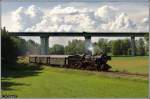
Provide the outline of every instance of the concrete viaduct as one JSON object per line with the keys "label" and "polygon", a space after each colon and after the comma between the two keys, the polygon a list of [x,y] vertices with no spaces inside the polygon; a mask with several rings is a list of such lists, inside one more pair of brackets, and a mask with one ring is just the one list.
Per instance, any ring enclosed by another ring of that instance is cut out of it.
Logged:
{"label": "concrete viaduct", "polygon": [[[134,57],[135,53],[135,37],[144,37],[145,34],[149,34],[146,32],[9,32],[9,35],[12,36],[39,36],[41,41],[41,54],[44,55],[48,54],[48,49],[49,41],[48,41],[50,36],[61,37],[59,36],[70,37],[84,37],[85,39],[85,46],[88,46],[91,42],[91,37],[131,37],[131,42],[132,54]],[[87,47],[85,51],[88,51]]]}

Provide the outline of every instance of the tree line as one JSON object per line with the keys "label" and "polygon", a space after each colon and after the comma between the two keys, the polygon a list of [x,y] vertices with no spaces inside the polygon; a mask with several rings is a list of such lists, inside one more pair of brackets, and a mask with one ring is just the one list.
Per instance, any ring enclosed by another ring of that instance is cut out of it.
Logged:
{"label": "tree line", "polygon": [[1,56],[2,64],[11,64],[16,63],[17,57],[19,56],[33,54],[39,54],[40,52],[40,45],[31,40],[29,40],[27,41],[19,37],[17,37],[9,36],[8,31],[7,32],[5,28],[4,28],[2,29],[1,30]]}
{"label": "tree line", "polygon": [[[131,48],[131,40],[129,39],[110,40],[110,41],[106,39],[102,39],[104,38],[100,39],[99,38],[98,42],[96,42],[92,44],[93,46],[93,54],[97,55],[101,53],[101,52],[113,55],[129,55],[133,54],[130,52],[132,51]],[[49,53],[52,54],[63,54],[61,55],[65,54],[69,55],[72,54],[70,55],[79,54],[84,54],[84,43],[86,43],[82,40],[72,40],[71,42],[70,40],[67,46],[65,46],[57,44],[53,45],[50,49],[49,47]],[[147,36],[146,37],[145,39],[141,38],[137,40],[135,40],[135,54],[141,56],[147,55],[149,54],[148,49],[148,44],[149,46],[148,41],[150,40],[146,40]]]}
{"label": "tree line", "polygon": [[[27,41],[19,37],[13,37],[8,35],[8,33],[4,27],[2,30],[1,28],[1,39],[2,63],[12,63],[16,61],[17,57],[17,56],[35,54],[39,54],[40,52],[40,45],[36,43],[32,40],[29,40]],[[92,51],[94,55],[99,54],[102,52],[107,53],[113,55],[131,55],[131,40],[129,39],[109,40],[105,39],[101,38],[103,39],[99,39],[98,42],[92,43],[93,49]],[[59,45],[61,44],[56,44],[49,48],[49,54],[57,54],[62,55],[66,54],[69,55],[80,54],[84,54],[84,49],[85,51],[84,45],[85,41],[83,40],[78,40],[74,39],[76,40],[69,41],[67,46]],[[136,46],[135,44],[136,55],[148,55],[149,43],[149,35],[145,35],[144,39],[142,38],[139,39],[135,41]]]}

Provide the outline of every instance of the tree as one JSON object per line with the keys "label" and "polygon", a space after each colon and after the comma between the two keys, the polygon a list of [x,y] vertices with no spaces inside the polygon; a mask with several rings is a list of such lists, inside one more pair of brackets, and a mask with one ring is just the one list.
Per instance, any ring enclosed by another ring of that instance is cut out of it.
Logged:
{"label": "tree", "polygon": [[7,30],[6,32],[5,26],[2,30],[1,28],[1,44],[2,58],[2,68],[4,64],[11,64],[16,63],[16,61],[18,54],[19,50],[16,43],[15,42],[12,38],[12,37],[9,36]]}
{"label": "tree", "polygon": [[17,55],[26,55],[27,49],[27,44],[25,40],[19,37],[11,37],[12,39],[15,43],[18,49],[19,49],[17,53],[19,54]]}
{"label": "tree", "polygon": [[146,42],[146,46],[145,51],[146,49],[146,54],[149,55],[149,34],[146,34],[144,37],[144,38]]}
{"label": "tree", "polygon": [[137,54],[142,56],[145,55],[145,44],[143,39],[141,37],[138,41],[137,46]]}
{"label": "tree", "polygon": [[65,54],[75,55],[76,54],[83,54],[84,52],[84,41],[80,40],[72,40],[71,42],[70,40],[68,44],[65,48]]}
{"label": "tree", "polygon": [[9,36],[7,30],[6,32],[5,26],[2,30],[1,28],[1,46],[2,50],[1,48],[2,52],[2,64],[11,64],[16,63],[17,57],[21,55],[25,55],[28,53],[26,52],[34,53],[38,51],[39,51],[40,46],[33,41],[31,40],[27,41],[27,42],[23,39],[19,37],[15,37]]}
{"label": "tree", "polygon": [[100,55],[100,54],[102,51],[97,44],[94,44],[94,53],[92,54],[96,55]]}
{"label": "tree", "polygon": [[122,41],[122,54],[125,55],[131,55],[130,50],[131,45],[131,41],[129,39],[125,39],[123,40]]}
{"label": "tree", "polygon": [[122,40],[116,40],[112,41],[112,54],[115,55],[131,55],[131,48],[130,50],[131,43],[129,39],[126,39]]}
{"label": "tree", "polygon": [[121,40],[114,40],[116,41],[112,41],[112,54],[115,55],[122,55],[121,51],[122,53],[121,49],[122,50]]}
{"label": "tree", "polygon": [[102,39],[99,39],[97,44],[99,48],[100,48],[102,52],[107,53],[109,50],[108,45],[107,47],[108,43],[108,40],[106,39],[100,38]]}
{"label": "tree", "polygon": [[26,54],[40,54],[40,45],[36,43],[32,40],[28,40],[26,43],[26,45],[27,49]]}
{"label": "tree", "polygon": [[56,44],[51,48],[49,50],[50,54],[56,54],[60,55],[64,54],[64,46],[62,45]]}
{"label": "tree", "polygon": [[149,42],[149,33],[147,33],[144,37],[144,38],[147,42],[148,44]]}
{"label": "tree", "polygon": [[132,54],[132,52],[131,48],[129,48],[127,54],[130,55]]}

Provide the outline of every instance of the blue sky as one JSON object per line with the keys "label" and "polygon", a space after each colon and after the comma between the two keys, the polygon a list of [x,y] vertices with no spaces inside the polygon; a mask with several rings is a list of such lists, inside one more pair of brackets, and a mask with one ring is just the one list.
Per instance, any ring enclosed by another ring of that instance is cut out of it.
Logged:
{"label": "blue sky", "polygon": [[[3,13],[17,9],[18,7],[22,6],[26,7],[30,5],[36,5],[40,7],[53,7],[55,5],[60,4],[64,5],[67,4],[71,4],[73,3],[80,6],[81,3],[81,7],[83,3],[84,5],[85,3],[89,5],[89,6],[94,4],[94,7],[96,4],[96,6],[104,4],[111,4],[119,6],[119,5],[121,6],[125,5],[127,6],[134,5],[138,5],[139,7],[143,7],[148,6],[148,0],[21,0],[23,1],[17,0],[2,0],[2,12],[5,12]],[[44,2],[41,2],[42,1]],[[60,2],[61,1],[63,2]],[[74,1],[76,2],[73,2]]]}
{"label": "blue sky", "polygon": [[[149,23],[148,24],[149,12],[149,7],[148,0],[71,0],[77,2],[72,2],[68,0],[62,0],[62,3],[57,0],[55,0],[58,2],[54,2],[54,0],[39,0],[26,0],[19,1],[13,0],[6,0],[1,3],[2,12],[1,10],[2,16],[1,18],[2,22],[2,26],[6,26],[6,28],[10,31],[64,31],[116,31],[148,31]],[[74,39],[72,38],[68,38],[63,42],[61,40],[65,38],[58,39],[60,38],[51,38],[50,42],[51,41],[57,43],[66,45],[68,41]],[[39,38],[33,39],[37,42],[39,42]],[[97,41],[98,38],[93,38],[93,41]],[[30,39],[29,36],[28,38],[24,38],[26,39]],[[41,2],[41,1],[45,1],[46,2]],[[54,44],[54,43],[50,45],[50,46]]]}

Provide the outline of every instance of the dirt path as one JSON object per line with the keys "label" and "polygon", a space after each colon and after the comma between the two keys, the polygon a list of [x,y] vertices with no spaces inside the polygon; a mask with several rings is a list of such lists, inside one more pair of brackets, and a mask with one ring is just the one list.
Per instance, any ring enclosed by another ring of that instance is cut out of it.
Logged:
{"label": "dirt path", "polygon": [[138,78],[146,80],[148,80],[148,74],[144,74],[134,73],[125,72],[115,71],[110,71],[106,72],[103,72],[101,73],[109,76],[118,77],[123,77],[134,78]]}
{"label": "dirt path", "polygon": [[126,75],[130,75],[131,77],[131,75],[135,76],[139,76],[148,77],[148,74],[144,74],[136,73],[122,72],[113,71],[109,71],[109,72],[119,74]]}

